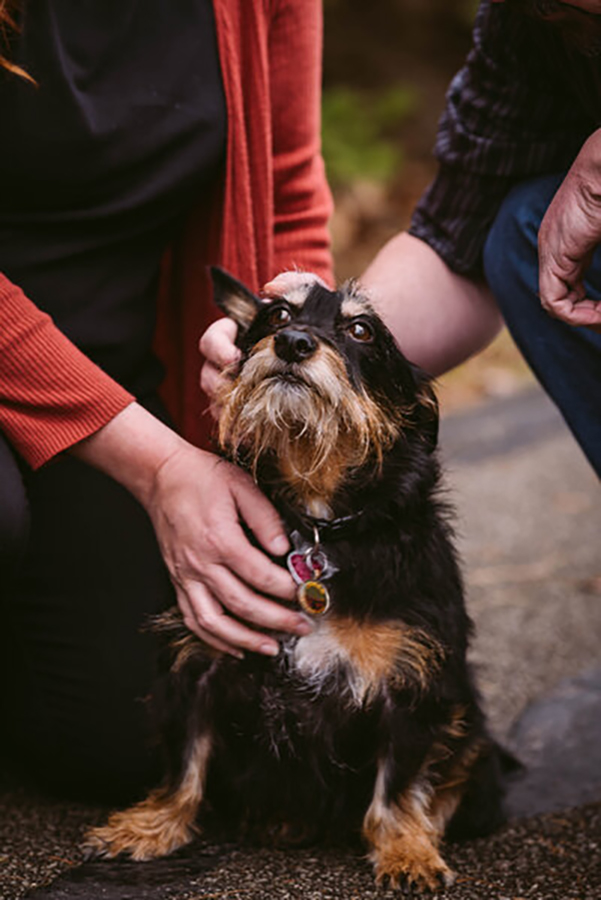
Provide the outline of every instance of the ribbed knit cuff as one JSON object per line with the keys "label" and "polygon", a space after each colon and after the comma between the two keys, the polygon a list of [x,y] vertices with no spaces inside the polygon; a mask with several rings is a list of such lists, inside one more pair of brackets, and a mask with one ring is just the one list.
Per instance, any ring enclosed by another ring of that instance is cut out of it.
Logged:
{"label": "ribbed knit cuff", "polygon": [[135,399],[82,353],[61,333],[48,315],[40,311],[20,290],[0,275],[0,428],[17,451],[33,468],[38,468],[57,454],[99,430]]}

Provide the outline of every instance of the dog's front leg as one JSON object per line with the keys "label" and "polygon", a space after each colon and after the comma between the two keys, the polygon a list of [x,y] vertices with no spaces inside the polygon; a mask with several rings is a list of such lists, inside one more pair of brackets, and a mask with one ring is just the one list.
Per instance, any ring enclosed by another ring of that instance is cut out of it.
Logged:
{"label": "dog's front leg", "polygon": [[388,753],[379,763],[374,794],[363,823],[363,834],[371,849],[370,858],[374,866],[377,881],[380,885],[388,880],[392,887],[413,886],[420,890],[437,890],[452,883],[454,875],[442,858],[437,848],[441,837],[440,829],[429,814],[431,791],[425,779],[421,780],[418,773],[400,792],[395,790],[395,769],[397,764],[392,753]]}
{"label": "dog's front leg", "polygon": [[164,786],[152,791],[146,799],[126,810],[113,813],[105,826],[91,829],[86,836],[84,851],[88,857],[106,857],[111,858],[125,853],[138,862],[167,855],[193,840],[195,829],[195,823],[203,795],[212,742],[208,734],[203,733],[190,743],[184,767],[176,784]]}

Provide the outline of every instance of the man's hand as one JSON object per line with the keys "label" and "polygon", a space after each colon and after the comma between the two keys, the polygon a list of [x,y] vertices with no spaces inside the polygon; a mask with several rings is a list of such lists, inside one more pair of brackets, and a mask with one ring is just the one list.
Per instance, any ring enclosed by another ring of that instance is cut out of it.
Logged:
{"label": "man's hand", "polygon": [[550,315],[574,326],[587,326],[601,333],[601,303],[587,297],[583,280],[595,249],[601,242],[601,130],[597,130],[585,143],[552,201],[543,219],[538,236],[539,258],[539,287],[541,303]]}

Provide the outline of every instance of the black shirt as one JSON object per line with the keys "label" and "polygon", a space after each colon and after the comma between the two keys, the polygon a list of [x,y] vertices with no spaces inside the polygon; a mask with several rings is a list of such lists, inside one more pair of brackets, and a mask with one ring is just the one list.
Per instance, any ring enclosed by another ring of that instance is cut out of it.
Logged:
{"label": "black shirt", "polygon": [[155,320],[157,278],[161,256],[187,212],[219,175],[225,148],[226,115],[211,1],[205,0],[27,0],[21,19],[22,32],[11,57],[36,80],[37,88],[10,74],[0,74],[0,269],[42,309],[50,313],[63,332],[119,382],[139,396],[156,389],[162,374],[150,351]]}

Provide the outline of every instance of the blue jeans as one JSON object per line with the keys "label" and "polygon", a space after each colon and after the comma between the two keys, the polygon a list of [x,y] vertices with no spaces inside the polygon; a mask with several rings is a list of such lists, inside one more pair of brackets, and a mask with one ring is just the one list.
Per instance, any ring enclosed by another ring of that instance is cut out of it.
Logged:
{"label": "blue jeans", "polygon": [[[597,474],[601,477],[601,335],[586,328],[575,328],[549,316],[541,306],[538,297],[538,266],[537,235],[542,218],[563,177],[554,175],[530,180],[514,188],[502,205],[485,244],[484,255],[485,274],[515,342],[544,388],[556,404]],[[587,295],[596,300],[601,299],[601,248],[597,248],[586,279]]]}

